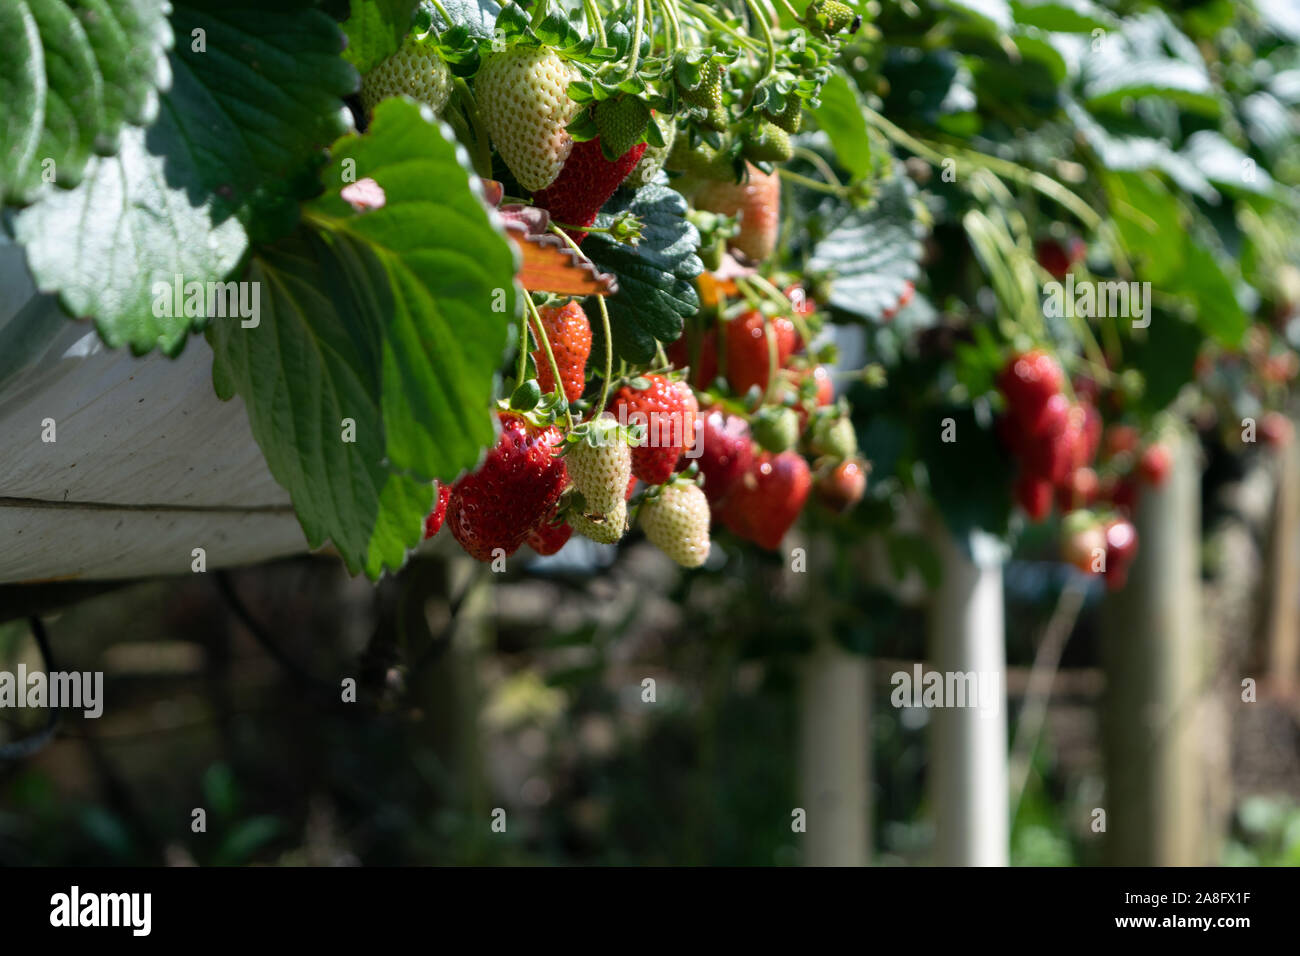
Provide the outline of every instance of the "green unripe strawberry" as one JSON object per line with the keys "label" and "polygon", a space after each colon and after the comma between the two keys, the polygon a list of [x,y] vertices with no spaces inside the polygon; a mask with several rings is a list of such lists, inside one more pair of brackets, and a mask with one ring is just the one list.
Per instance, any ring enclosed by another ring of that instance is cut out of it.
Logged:
{"label": "green unripe strawberry", "polygon": [[439,56],[420,39],[412,36],[407,38],[397,52],[380,63],[365,74],[362,80],[360,96],[364,108],[368,114],[381,100],[403,94],[429,106],[437,114],[445,107],[453,87],[453,79],[449,69]]}
{"label": "green unripe strawberry", "polygon": [[585,499],[585,513],[608,516],[624,505],[626,489],[631,477],[631,451],[624,432],[612,416],[604,415],[588,424],[581,438],[566,447],[565,458],[569,476],[575,488]]}
{"label": "green unripe strawberry", "polygon": [[594,121],[600,136],[602,152],[608,161],[615,161],[642,141],[650,116],[649,106],[636,96],[623,95],[597,103],[594,112]]}
{"label": "green unripe strawberry", "polygon": [[722,106],[721,70],[717,62],[708,58],[698,65],[698,83],[690,86],[683,78],[691,73],[691,65],[684,54],[679,54],[676,69],[677,82],[679,94],[687,104],[707,110],[712,110]]}
{"label": "green unripe strawberry", "polygon": [[779,113],[767,113],[772,123],[788,133],[798,133],[802,125],[802,102],[797,96],[789,94],[785,108]]}
{"label": "green unripe strawberry", "polygon": [[793,154],[788,132],[775,124],[770,122],[762,122],[746,139],[744,147],[744,156],[752,162],[783,162],[789,160]]}
{"label": "green unripe strawberry", "polygon": [[574,531],[598,543],[613,544],[620,540],[626,531],[628,518],[626,503],[620,498],[615,508],[603,515],[590,515],[577,512],[570,513],[568,523]]}
{"label": "green unripe strawberry", "polygon": [[846,28],[852,33],[856,32],[861,22],[860,17],[849,7],[838,0],[813,0],[805,12],[804,22],[811,30],[824,36],[831,36]]}
{"label": "green unripe strawberry", "polygon": [[726,107],[720,105],[709,110],[705,118],[701,122],[702,126],[720,133],[725,132],[731,124],[731,117]]}
{"label": "green unripe strawberry", "polygon": [[856,433],[851,421],[846,416],[820,417],[814,424],[809,445],[814,454],[829,456],[839,459],[847,459],[857,454],[858,448]]}
{"label": "green unripe strawberry", "polygon": [[553,51],[545,48],[514,46],[502,52],[486,54],[475,80],[475,91],[479,116],[501,158],[522,187],[533,193],[548,187],[559,175],[573,148],[573,140],[566,128],[580,108],[568,95],[568,85],[581,75]]}
{"label": "green unripe strawberry", "polygon": [[628,178],[627,183],[634,188],[638,188],[651,182],[663,167],[674,146],[676,131],[676,125],[672,116],[659,113],[651,117],[665,142],[663,146],[648,146],[640,161]]}
{"label": "green unripe strawberry", "polygon": [[798,439],[799,431],[799,420],[796,412],[789,408],[768,406],[760,410],[751,424],[751,432],[754,439],[763,448],[774,453],[779,453],[792,447]]}
{"label": "green unripe strawberry", "polygon": [[641,505],[640,522],[649,540],[679,565],[689,568],[698,567],[707,559],[710,548],[709,528],[711,515],[707,499],[700,487],[692,482],[678,480],[664,486],[660,494],[646,499]]}

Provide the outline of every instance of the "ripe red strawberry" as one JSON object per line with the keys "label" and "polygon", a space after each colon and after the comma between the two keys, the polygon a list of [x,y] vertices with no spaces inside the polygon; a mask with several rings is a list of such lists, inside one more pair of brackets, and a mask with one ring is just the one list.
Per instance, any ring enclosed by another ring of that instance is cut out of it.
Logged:
{"label": "ripe red strawberry", "polygon": [[1090,467],[1080,467],[1072,471],[1066,481],[1057,487],[1057,506],[1064,513],[1080,508],[1086,508],[1095,502],[1098,496],[1100,483],[1096,472]]}
{"label": "ripe red strawberry", "polygon": [[[704,481],[703,490],[710,503],[715,504],[724,499],[736,482],[752,468],[754,453],[748,425],[743,418],[725,413],[718,409],[711,409],[702,414],[699,420],[700,436],[700,456],[696,461]],[[684,463],[691,459],[683,458]]]}
{"label": "ripe red strawberry", "polygon": [[717,335],[715,329],[709,329],[699,336],[698,360],[693,366],[691,356],[691,332],[685,333],[666,348],[666,353],[673,367],[679,369],[692,368],[688,379],[694,387],[705,388],[718,376],[718,358]]}
{"label": "ripe red strawberry", "polygon": [[1103,435],[1104,455],[1108,458],[1121,454],[1135,451],[1139,443],[1139,434],[1136,428],[1127,425],[1115,424],[1106,428]]}
{"label": "ripe red strawberry", "polygon": [[568,482],[564,460],[556,455],[562,439],[556,427],[539,428],[518,414],[503,412],[499,414],[502,430],[497,442],[488,452],[483,463],[476,471],[462,477],[453,487],[447,511],[447,522],[455,538],[470,555],[481,561],[492,561],[494,549],[501,548],[506,555],[512,555],[544,518],[550,515]]}
{"label": "ripe red strawberry", "polygon": [[1008,410],[1022,422],[1029,423],[1034,421],[1051,398],[1061,392],[1064,378],[1061,368],[1054,358],[1041,350],[1033,350],[1024,354],[1013,356],[998,377],[998,387],[1007,400]]}
{"label": "ripe red strawberry", "polygon": [[777,550],[784,536],[803,508],[811,487],[811,473],[806,461],[792,450],[775,455],[765,452],[756,459],[752,468],[735,484],[719,510],[718,519],[734,533],[769,550]]}
{"label": "ripe red strawberry", "polygon": [[694,445],[698,404],[691,389],[684,382],[671,380],[661,375],[648,375],[643,378],[649,383],[646,389],[636,389],[629,384],[620,389],[610,402],[609,409],[624,427],[639,425],[645,426],[645,434],[640,444],[632,448],[632,474],[649,484],[656,485],[668,481],[683,450]]}
{"label": "ripe red strawberry", "polygon": [[[726,330],[727,380],[735,394],[743,394],[756,385],[761,391],[766,389],[770,374],[769,347],[764,317],[759,311],[752,310],[731,321]],[[776,317],[770,321],[775,334],[778,369],[784,366],[796,348],[798,337],[793,323],[787,317]]]}
{"label": "ripe red strawberry", "polygon": [[1157,487],[1163,484],[1167,477],[1171,466],[1171,458],[1168,449],[1162,444],[1156,443],[1148,446],[1143,452],[1138,463],[1138,472],[1143,481]]}
{"label": "ripe red strawberry", "polygon": [[1124,586],[1130,566],[1136,555],[1138,546],[1138,536],[1135,528],[1128,520],[1121,518],[1114,518],[1105,525],[1106,557],[1106,565],[1105,578],[1108,589],[1116,590]]}
{"label": "ripe red strawberry", "polygon": [[710,549],[709,529],[711,516],[708,502],[702,490],[695,483],[678,479],[664,486],[659,494],[648,498],[641,504],[639,519],[648,539],[679,565],[689,568],[699,567],[707,559]]}
{"label": "ripe red strawberry", "polygon": [[[574,300],[561,307],[543,307],[539,309],[542,326],[551,345],[561,377],[565,396],[569,402],[575,402],[580,398],[585,387],[585,367],[592,347],[592,332],[589,321],[580,305]],[[538,372],[538,382],[544,394],[555,390],[554,376],[544,350],[539,348],[531,354]]]}
{"label": "ripe red strawberry", "polygon": [[1053,486],[1051,481],[1033,474],[1023,472],[1016,481],[1015,498],[1030,519],[1035,522],[1042,520],[1050,513],[1053,495]]}
{"label": "ripe red strawberry", "polygon": [[440,113],[446,104],[453,88],[453,78],[448,67],[422,37],[409,36],[397,52],[371,69],[362,78],[360,97],[365,110],[369,114],[382,99],[405,94],[430,107],[434,113]]}
{"label": "ripe red strawberry", "polygon": [[576,69],[545,47],[512,46],[504,51],[485,54],[475,79],[475,93],[479,116],[499,154],[522,188],[534,193],[551,185],[561,173],[575,144],[566,128],[580,108],[567,94],[569,83],[581,77]]}
{"label": "ripe red strawberry", "polygon": [[866,469],[857,459],[849,459],[841,462],[828,472],[818,476],[814,489],[819,501],[825,506],[836,513],[846,513],[860,502],[865,493],[867,481]]}
{"label": "ripe red strawberry", "polygon": [[568,541],[572,534],[573,530],[567,522],[555,520],[554,508],[550,515],[529,532],[526,542],[536,554],[545,556],[557,553]]}
{"label": "ripe red strawberry", "polygon": [[1072,264],[1068,253],[1059,241],[1049,238],[1035,241],[1035,255],[1039,265],[1057,280],[1064,279]]}
{"label": "ripe red strawberry", "polygon": [[1283,413],[1272,411],[1265,414],[1260,420],[1258,426],[1259,437],[1268,445],[1275,448],[1283,447],[1290,443],[1293,433],[1293,427],[1291,421]]}
{"label": "ripe red strawberry", "polygon": [[436,535],[443,524],[447,509],[451,490],[451,486],[434,481],[434,485],[436,489],[436,499],[433,511],[426,517],[424,539],[426,540]]}
{"label": "ripe red strawberry", "polygon": [[915,290],[914,284],[908,279],[904,284],[903,289],[898,300],[894,306],[884,310],[881,318],[885,321],[890,321],[904,308],[909,304],[914,296]]}
{"label": "ripe red strawberry", "polygon": [[742,183],[720,180],[705,181],[692,197],[696,209],[738,217],[739,233],[728,241],[729,246],[756,262],[761,262],[769,258],[774,251],[780,220],[780,181],[776,172],[766,174],[752,164],[747,164],[747,179]]}
{"label": "ripe red strawberry", "polygon": [[588,235],[582,228],[593,224],[601,208],[636,166],[646,149],[644,142],[635,145],[614,161],[607,160],[601,151],[600,137],[574,145],[563,169],[551,185],[534,193],[533,198],[535,205],[548,211],[556,223],[580,228],[569,230],[570,238],[580,244]]}

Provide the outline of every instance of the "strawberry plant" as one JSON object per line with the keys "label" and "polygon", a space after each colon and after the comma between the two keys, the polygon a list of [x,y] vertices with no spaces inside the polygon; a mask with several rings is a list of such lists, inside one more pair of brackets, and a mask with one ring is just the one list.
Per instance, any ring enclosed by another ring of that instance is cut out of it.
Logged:
{"label": "strawberry plant", "polygon": [[[241,400],[271,473],[288,491],[310,547],[332,543],[351,571],[378,578],[442,525],[475,558],[561,548],[573,532],[610,543],[637,527],[682,565],[699,566],[709,552],[710,519],[732,545],[777,549],[805,511],[848,534],[890,533],[901,492],[929,498],[958,537],[979,529],[1010,539],[1024,523],[1076,512],[1063,544],[1072,562],[1099,548],[1132,557],[1130,513],[1170,467],[1160,437],[1173,424],[1282,410],[1298,365],[1291,345],[1300,293],[1293,35],[1273,18],[1214,4],[1187,10],[1051,3],[611,0],[293,0],[274,6],[195,0],[58,0],[0,9],[0,231],[21,249],[35,284],[73,319],[92,320],[106,346],[142,352],[210,349],[216,396]],[[1286,442],[1291,430],[1268,417],[1262,441]]]}

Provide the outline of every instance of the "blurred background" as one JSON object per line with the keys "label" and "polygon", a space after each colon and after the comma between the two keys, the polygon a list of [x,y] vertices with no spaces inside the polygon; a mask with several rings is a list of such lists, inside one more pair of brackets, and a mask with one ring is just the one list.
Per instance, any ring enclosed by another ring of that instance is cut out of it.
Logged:
{"label": "blurred background", "polygon": [[[0,670],[44,667],[26,615],[42,614],[57,670],[103,670],[107,705],[100,720],[64,713],[57,736],[32,755],[0,761],[0,864],[242,865],[561,864],[918,865],[936,862],[936,828],[959,825],[933,789],[937,769],[931,711],[892,706],[890,675],[926,661],[941,576],[954,572],[927,526],[869,534],[870,502],[850,521],[808,520],[794,546],[806,549],[807,571],[721,538],[707,569],[685,575],[642,539],[617,549],[579,541],[545,560],[521,552],[501,574],[464,557],[441,535],[402,572],[377,586],[348,578],[336,558],[316,555],[231,571],[119,585],[0,587]],[[1108,668],[1137,666],[1106,646],[1107,634],[1141,645],[1142,616],[1099,584],[1060,562],[1051,525],[1028,530],[1000,571],[1006,625],[1009,860],[1014,865],[1095,865],[1122,860],[1260,865],[1300,864],[1300,699],[1297,695],[1297,472],[1293,446],[1230,451],[1208,431],[1195,450],[1202,507],[1198,551],[1202,590],[1194,669],[1166,727],[1135,723],[1108,689]],[[1116,846],[1126,816],[1174,818],[1165,844]],[[40,733],[44,712],[3,710],[0,743]],[[1108,744],[1108,719],[1141,747]],[[356,680],[356,703],[342,701],[344,679]],[[205,810],[207,832],[192,832],[194,809]],[[795,809],[807,810],[808,833],[793,825]],[[1179,733],[1191,746],[1166,746]]]}

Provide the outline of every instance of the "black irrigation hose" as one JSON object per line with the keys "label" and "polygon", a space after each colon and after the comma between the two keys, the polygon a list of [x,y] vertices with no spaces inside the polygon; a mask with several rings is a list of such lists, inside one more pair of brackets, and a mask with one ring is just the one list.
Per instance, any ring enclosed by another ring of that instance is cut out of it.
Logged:
{"label": "black irrigation hose", "polygon": [[[0,746],[0,760],[21,760],[33,755],[47,745],[54,737],[58,728],[59,718],[59,708],[51,705],[46,726],[39,731],[21,739]],[[47,673],[52,675],[56,669],[44,625],[38,616],[31,616],[29,620],[29,625],[42,657]]]}

